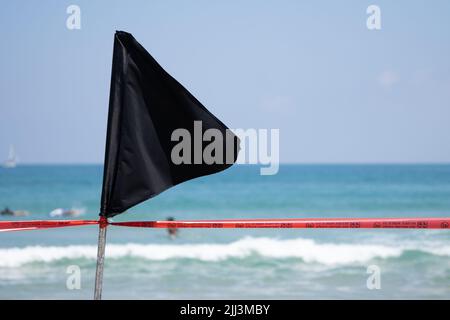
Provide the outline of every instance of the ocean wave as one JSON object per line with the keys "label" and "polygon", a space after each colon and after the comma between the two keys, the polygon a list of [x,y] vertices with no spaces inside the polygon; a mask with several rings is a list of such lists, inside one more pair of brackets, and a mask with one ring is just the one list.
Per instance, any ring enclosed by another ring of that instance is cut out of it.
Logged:
{"label": "ocean wave", "polygon": [[[149,260],[160,261],[172,259],[194,259],[204,261],[220,261],[232,258],[241,259],[253,255],[277,259],[297,258],[307,263],[317,263],[327,265],[339,265],[363,263],[376,258],[387,259],[401,256],[405,251],[414,250],[441,256],[450,256],[450,246],[423,245],[425,244],[391,246],[375,244],[349,244],[319,243],[313,240],[300,238],[294,239],[282,239],[246,237],[237,241],[225,244],[137,244],[133,243],[123,244],[107,244],[106,257],[110,259],[118,259],[132,257]],[[0,248],[0,267],[8,268],[36,262],[47,263],[64,259],[81,259],[96,260],[97,246],[87,245],[71,245],[69,246],[31,246],[20,248]]]}

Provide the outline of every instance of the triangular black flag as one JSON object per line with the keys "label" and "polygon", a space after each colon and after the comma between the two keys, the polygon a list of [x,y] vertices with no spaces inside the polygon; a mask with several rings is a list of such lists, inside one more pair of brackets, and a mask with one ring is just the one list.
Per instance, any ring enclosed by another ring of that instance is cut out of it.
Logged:
{"label": "triangular black flag", "polygon": [[[179,83],[165,71],[147,51],[128,33],[120,31],[115,33],[108,121],[103,183],[100,216],[112,217],[145,200],[150,198],[175,185],[187,180],[221,171],[232,165],[236,160],[239,148],[239,139],[218,119],[213,115]],[[223,140],[212,134],[205,134],[205,141],[201,138],[208,129],[215,129],[215,134],[222,133]],[[202,158],[204,151],[217,158],[213,161]],[[219,148],[211,148],[212,143],[222,143]],[[191,139],[185,139],[181,145],[182,138],[188,132]],[[173,155],[181,155],[183,162],[178,159],[174,160]],[[190,148],[179,148],[191,141]]]}

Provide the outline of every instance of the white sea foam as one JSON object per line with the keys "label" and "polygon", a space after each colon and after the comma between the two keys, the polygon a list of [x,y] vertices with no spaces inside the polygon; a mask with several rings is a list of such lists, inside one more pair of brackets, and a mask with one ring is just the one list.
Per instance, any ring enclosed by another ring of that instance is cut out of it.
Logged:
{"label": "white sea foam", "polygon": [[[106,252],[107,258],[114,259],[133,257],[150,260],[162,260],[186,258],[204,261],[219,261],[231,258],[244,258],[254,254],[264,257],[281,259],[290,258],[298,258],[307,263],[318,263],[326,265],[339,265],[363,263],[375,258],[385,258],[398,257],[406,250],[417,250],[443,256],[450,256],[450,246],[426,246],[422,245],[392,246],[373,244],[343,244],[319,243],[309,239],[298,238],[294,239],[282,239],[246,237],[235,242],[223,244],[108,244]],[[28,263],[39,262],[46,263],[63,259],[96,259],[96,246],[88,245],[72,245],[68,246],[30,246],[22,248],[0,248],[0,267],[17,267]]]}

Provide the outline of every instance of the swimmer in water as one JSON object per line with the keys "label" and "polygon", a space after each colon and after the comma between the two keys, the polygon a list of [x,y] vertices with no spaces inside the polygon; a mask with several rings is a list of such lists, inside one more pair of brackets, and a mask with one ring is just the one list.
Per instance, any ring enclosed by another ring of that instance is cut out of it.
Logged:
{"label": "swimmer in water", "polygon": [[[171,239],[173,239],[177,236],[178,232],[178,229],[176,228],[169,227],[168,229],[167,227],[168,234]],[[172,217],[168,217],[167,220],[168,221],[174,221],[176,220]]]}
{"label": "swimmer in water", "polygon": [[0,210],[0,215],[10,216],[14,216],[18,217],[25,216],[29,215],[29,212],[24,210],[12,210],[8,208],[10,207],[5,207],[5,209],[1,211]]}
{"label": "swimmer in water", "polygon": [[13,211],[8,208],[10,207],[5,207],[5,209],[0,212],[1,215],[14,215],[14,212]]}

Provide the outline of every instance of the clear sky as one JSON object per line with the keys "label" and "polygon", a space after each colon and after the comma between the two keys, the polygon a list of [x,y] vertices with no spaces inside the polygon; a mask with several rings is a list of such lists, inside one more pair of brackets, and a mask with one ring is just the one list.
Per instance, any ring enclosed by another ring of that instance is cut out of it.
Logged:
{"label": "clear sky", "polygon": [[[450,1],[286,1],[221,1],[207,0],[179,1],[78,1],[31,1],[3,0],[0,6],[0,160],[6,158],[10,143],[14,145],[22,163],[102,163],[104,151],[114,30],[129,31],[158,60],[160,64],[231,128],[280,128],[280,162],[324,163],[385,162],[450,162]],[[366,9],[371,3],[381,7],[381,30],[371,31],[366,28]],[[75,3],[81,7],[81,30],[66,29],[67,7]]]}

